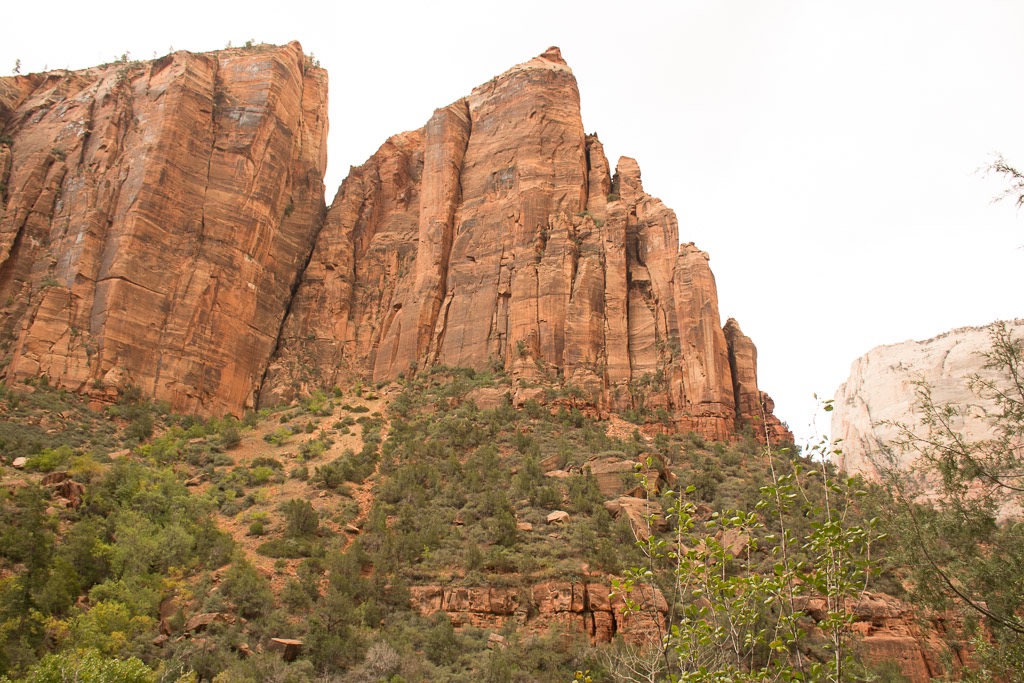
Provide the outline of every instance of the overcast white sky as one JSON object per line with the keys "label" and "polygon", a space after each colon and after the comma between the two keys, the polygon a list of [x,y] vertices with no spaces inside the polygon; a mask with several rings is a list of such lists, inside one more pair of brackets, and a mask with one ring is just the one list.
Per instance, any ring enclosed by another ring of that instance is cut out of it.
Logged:
{"label": "overcast white sky", "polygon": [[776,398],[777,412],[801,438],[809,435],[815,394],[831,397],[855,358],[877,345],[932,336],[947,329],[1024,315],[1024,217],[1009,203],[990,203],[1005,184],[977,173],[997,151],[1024,167],[1024,3],[1017,0],[858,0],[854,1],[676,0],[669,2],[405,2],[71,2],[54,0],[44,3],[8,3],[3,12],[0,70],[6,76],[20,58],[23,73],[51,68],[85,68],[129,51],[133,59],[149,59],[175,49],[207,51],[247,41],[284,43],[297,38],[330,72],[329,202],[350,165],[359,165],[391,134],[422,126],[433,112],[511,66],[558,44],[580,83],[585,129],[598,133],[612,162],[621,154],[638,159],[646,189],[677,211],[682,238],[711,253],[723,318],[735,317],[758,346],[760,385]]}

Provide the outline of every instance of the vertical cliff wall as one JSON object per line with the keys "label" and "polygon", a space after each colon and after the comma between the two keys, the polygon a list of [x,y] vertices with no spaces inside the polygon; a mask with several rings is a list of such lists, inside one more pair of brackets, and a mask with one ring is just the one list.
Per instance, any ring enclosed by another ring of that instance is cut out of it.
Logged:
{"label": "vertical cliff wall", "polygon": [[[504,73],[434,114],[422,129],[394,136],[345,180],[329,210],[324,208],[322,179],[326,163],[326,77],[294,43],[201,54],[175,53],[158,60],[0,79],[0,361],[9,382],[44,374],[68,389],[109,396],[130,384],[180,410],[217,414],[293,397],[312,388],[363,379],[379,381],[433,365],[504,368],[524,384],[566,384],[580,389],[600,409],[637,412],[721,440],[750,425],[760,435],[766,398],[757,388],[753,344],[742,333],[723,330],[708,256],[691,244],[681,246],[675,213],[644,191],[637,162],[624,156],[613,171],[596,136],[584,134],[576,80],[556,47]],[[779,436],[786,430],[769,416]]]}
{"label": "vertical cliff wall", "polygon": [[250,406],[276,343],[286,309],[322,222],[327,100],[327,74],[309,64],[297,42],[284,47],[265,46],[207,54],[174,53],[152,62],[117,63],[78,72],[58,72],[0,79],[0,186],[0,346],[9,382],[41,374],[72,390],[99,393],[130,383],[179,410],[217,414]]}
{"label": "vertical cliff wall", "polygon": [[[714,279],[706,255],[691,244],[680,246],[676,214],[644,191],[637,162],[622,157],[613,174],[597,137],[584,134],[576,80],[556,47],[473,90],[469,96],[435,112],[423,129],[391,137],[366,164],[352,171],[335,198],[283,330],[277,355],[261,390],[264,401],[286,400],[316,384],[332,385],[356,374],[379,382],[435,364],[509,370],[522,382],[557,381],[583,389],[595,404],[610,410],[664,411],[677,428],[724,440],[746,424],[762,435],[762,405],[771,401],[758,390],[751,340],[739,335],[745,367],[730,362],[731,346],[721,325]],[[772,417],[772,434],[786,439],[789,433]],[[744,399],[737,412],[737,382]]]}

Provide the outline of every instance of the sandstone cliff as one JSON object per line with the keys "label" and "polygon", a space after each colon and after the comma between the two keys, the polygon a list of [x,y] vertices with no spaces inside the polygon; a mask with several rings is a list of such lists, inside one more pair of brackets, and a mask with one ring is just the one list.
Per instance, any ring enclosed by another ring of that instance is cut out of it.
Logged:
{"label": "sandstone cliff", "polygon": [[597,136],[584,134],[576,81],[556,47],[475,89],[469,96],[437,111],[424,128],[392,137],[362,166],[353,170],[337,193],[284,327],[278,351],[261,392],[264,401],[285,400],[315,384],[333,385],[355,375],[379,382],[435,364],[509,370],[521,383],[554,381],[577,387],[602,409],[660,414],[678,429],[724,440],[746,424],[764,436],[762,405],[766,407],[770,434],[778,440],[792,438],[771,414],[770,401],[757,387],[753,345],[741,332],[732,337],[739,345],[733,349],[721,325],[715,283],[706,255],[691,243],[680,246],[676,214],[644,191],[637,162],[622,157],[613,174]]}
{"label": "sandstone cliff", "polygon": [[252,406],[297,281],[322,222],[327,92],[326,73],[310,65],[297,42],[284,47],[263,46],[208,54],[174,53],[152,62],[117,63],[78,72],[61,71],[0,79],[0,188],[0,348],[9,382],[44,374],[70,390],[98,393],[130,384],[180,410],[217,414]]}
{"label": "sandstone cliff", "polygon": [[[931,389],[935,404],[980,405],[979,399],[969,389],[968,378],[974,374],[991,375],[984,367],[986,360],[983,354],[991,348],[990,331],[985,327],[965,327],[922,341],[909,341],[875,348],[854,362],[848,379],[836,392],[832,417],[832,438],[843,440],[836,465],[850,473],[860,473],[870,478],[877,477],[874,462],[880,451],[898,436],[898,430],[889,423],[895,422],[913,426],[918,424],[919,418],[915,413],[917,381],[923,380]],[[970,440],[990,438],[989,427],[978,415],[969,415],[952,426]],[[1024,336],[1024,320],[1008,321],[1008,327],[1016,337]],[[898,460],[903,454],[894,450],[898,465],[906,467],[911,463]]]}
{"label": "sandstone cliff", "polygon": [[[631,596],[642,608],[627,612],[623,598],[610,590],[608,581],[542,582],[525,589],[480,586],[470,587],[410,586],[411,606],[425,616],[444,611],[456,626],[470,626],[497,631],[513,625],[518,633],[542,634],[556,627],[562,633],[583,635],[597,643],[609,643],[617,636],[633,642],[660,641],[668,606],[660,591]],[[956,677],[973,663],[974,649],[961,646],[967,629],[964,617],[952,611],[936,612],[921,610],[886,594],[866,593],[847,607],[855,640],[853,645],[863,661],[876,665],[884,661],[895,665],[903,676],[913,683],[925,683],[945,675]],[[825,638],[818,625],[827,613],[825,598],[805,597],[799,598],[799,607],[808,615],[802,624],[814,639]]]}
{"label": "sandstone cliff", "polygon": [[0,228],[0,357],[10,382],[42,374],[71,390],[107,397],[131,384],[178,410],[217,414],[293,398],[304,390],[365,379],[380,381],[435,364],[508,370],[523,387],[538,383],[574,386],[600,411],[630,411],[715,439],[726,439],[745,426],[779,441],[790,437],[757,385],[755,347],[738,329],[723,331],[708,256],[691,243],[680,246],[676,215],[644,191],[637,162],[622,157],[613,173],[596,136],[584,134],[576,80],[556,47],[508,71],[434,114],[423,129],[394,136],[346,179],[325,214],[322,179],[326,161],[326,73],[312,66],[295,43],[201,54],[175,53],[158,60],[0,79],[0,182],[4,188]]}
{"label": "sandstone cliff", "polygon": [[668,606],[660,590],[639,593],[631,598],[642,607],[638,610],[628,611],[622,596],[613,594],[609,577],[592,582],[539,582],[526,589],[479,586],[473,587],[410,586],[411,606],[420,613],[428,616],[444,611],[457,627],[470,626],[498,631],[513,623],[519,633],[543,634],[555,627],[567,634],[584,635],[596,642],[611,642],[616,635],[636,642],[659,637],[664,628]]}

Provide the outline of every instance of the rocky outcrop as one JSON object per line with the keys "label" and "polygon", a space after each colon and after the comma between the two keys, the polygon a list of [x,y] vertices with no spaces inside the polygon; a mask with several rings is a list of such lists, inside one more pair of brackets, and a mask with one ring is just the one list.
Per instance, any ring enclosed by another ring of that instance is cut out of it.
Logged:
{"label": "rocky outcrop", "polygon": [[478,628],[498,630],[511,622],[520,633],[545,634],[554,626],[566,633],[584,635],[596,642],[609,642],[617,635],[632,640],[656,638],[663,632],[668,606],[658,589],[636,590],[630,597],[640,608],[629,612],[621,595],[612,595],[609,583],[549,581],[535,584],[531,588],[414,586],[409,588],[412,607],[422,615],[445,612],[456,627],[472,626]]}
{"label": "rocky outcrop", "polygon": [[[905,469],[911,465],[906,454],[897,449],[886,450],[900,434],[894,423],[906,424],[924,435],[915,411],[918,383],[922,381],[931,388],[932,399],[936,405],[946,404],[982,406],[984,402],[969,389],[968,380],[973,375],[998,379],[986,365],[985,353],[991,349],[991,337],[988,327],[965,327],[922,341],[912,341],[877,347],[853,362],[848,380],[836,391],[832,416],[832,438],[842,440],[841,453],[835,458],[839,467],[850,473],[860,473],[871,479],[877,476],[875,463],[883,450],[896,459],[892,463]],[[976,410],[969,414],[957,417],[952,427],[969,441],[990,438],[989,426]],[[1024,336],[1024,320],[1008,321],[1007,328],[1018,338]]]}
{"label": "rocky outcrop", "polygon": [[[846,607],[851,617],[852,646],[858,651],[861,661],[876,666],[886,662],[896,665],[910,683],[927,683],[933,680],[958,680],[963,669],[972,666],[974,649],[968,637],[967,620],[953,611],[925,612],[896,598],[881,593],[866,593]],[[804,596],[798,599],[796,606],[807,614],[813,622],[809,632],[811,638],[824,638],[824,634],[815,626],[826,616],[826,600],[822,598]]]}
{"label": "rocky outcrop", "polygon": [[296,284],[322,222],[327,93],[326,74],[309,63],[297,42],[283,47],[263,46],[208,54],[174,53],[152,62],[117,63],[78,72],[62,71],[0,79],[0,188],[0,345],[8,382],[43,374],[70,390],[102,394],[110,387],[138,386],[146,396],[168,401],[177,410],[217,414],[252,406]]}
{"label": "rocky outcrop", "polygon": [[739,417],[737,427],[741,429],[750,429],[756,436],[765,438],[773,445],[792,441],[792,435],[787,428],[774,414],[774,402],[768,394],[758,389],[757,380],[757,351],[751,339],[743,333],[735,319],[731,318],[726,323],[724,330],[728,350],[734,399]]}
{"label": "rocky outcrop", "polygon": [[[624,156],[612,173],[597,136],[584,134],[576,81],[556,47],[476,88],[469,96],[437,111],[423,129],[391,137],[365,165],[354,169],[337,193],[293,304],[261,394],[265,401],[287,400],[313,386],[343,383],[354,375],[379,382],[431,365],[502,368],[524,382],[555,381],[582,389],[594,405],[613,411],[631,410],[670,421],[675,428],[726,440],[743,424],[761,424],[766,399],[757,389],[754,364],[739,368],[745,374],[738,380],[719,316],[716,287],[706,255],[690,243],[679,248],[679,230],[674,211],[644,192],[638,163]],[[736,385],[742,387],[744,403],[737,409]],[[752,358],[753,346],[745,336],[743,352]],[[778,436],[787,436],[782,425],[772,418]]]}
{"label": "rocky outcrop", "polygon": [[[613,594],[608,584],[599,581],[571,582],[547,581],[525,588],[486,586],[455,587],[413,586],[409,588],[411,606],[422,615],[444,612],[455,626],[499,630],[513,624],[519,633],[545,633],[556,627],[566,633],[584,635],[596,642],[609,642],[616,636],[635,641],[657,640],[664,631],[668,606],[660,591],[635,590],[629,597],[639,608],[629,612],[621,595]],[[866,592],[862,597],[846,606],[851,616],[852,646],[857,649],[862,660],[876,666],[884,662],[892,662],[909,681],[923,683],[946,674],[954,674],[972,663],[972,650],[967,639],[964,618],[952,612],[925,613],[891,596]],[[806,627],[812,640],[825,637],[816,625],[827,615],[825,598],[803,596],[797,599],[796,608],[807,614]]]}

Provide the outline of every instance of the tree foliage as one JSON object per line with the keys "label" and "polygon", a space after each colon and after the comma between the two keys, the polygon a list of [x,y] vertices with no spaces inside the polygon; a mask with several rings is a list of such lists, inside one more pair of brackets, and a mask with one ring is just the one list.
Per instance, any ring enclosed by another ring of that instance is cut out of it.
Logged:
{"label": "tree foliage", "polygon": [[[987,375],[977,374],[966,379],[978,402],[962,405],[936,402],[931,387],[922,381],[917,384],[916,424],[895,424],[899,434],[877,463],[895,507],[889,518],[893,532],[908,540],[899,546],[903,563],[913,569],[908,579],[916,597],[937,607],[957,606],[975,615],[990,635],[980,630],[975,639],[982,660],[977,676],[1024,671],[1024,527],[1019,512],[1024,501],[1024,343],[999,321],[990,327],[991,347],[985,354]],[[989,426],[989,438],[967,439],[960,428],[966,418],[983,420]]]}
{"label": "tree foliage", "polygon": [[1011,199],[1018,208],[1024,206],[1024,174],[1011,164],[1000,154],[989,164],[986,170],[990,173],[996,173],[1002,175],[1008,184],[1005,190],[996,197],[997,200],[1007,199]]}
{"label": "tree foliage", "polygon": [[[756,510],[727,510],[715,513],[703,524],[698,520],[696,504],[687,498],[697,491],[690,485],[681,497],[674,494],[665,515],[676,531],[669,541],[655,536],[639,541],[649,565],[629,570],[615,588],[626,600],[627,612],[653,611],[655,590],[660,584],[670,607],[666,624],[638,645],[620,644],[611,667],[619,681],[844,681],[853,658],[847,644],[852,615],[847,605],[866,591],[872,574],[871,545],[878,537],[876,519],[860,525],[854,522],[855,501],[862,494],[855,481],[835,478],[822,457],[816,470],[797,462],[788,473],[777,472],[772,451],[765,449],[772,481],[761,488]],[[824,604],[815,621],[809,617],[808,606],[812,599]],[[813,629],[822,639],[811,654],[809,631]],[[650,612],[653,623],[660,623],[656,613]]]}
{"label": "tree foliage", "polygon": [[[155,683],[157,677],[154,671],[145,666],[143,662],[136,658],[121,660],[104,656],[95,649],[66,650],[65,652],[45,656],[41,661],[30,669],[23,680],[27,683]],[[10,680],[0,676],[0,683]]]}

